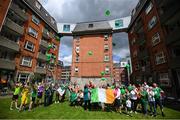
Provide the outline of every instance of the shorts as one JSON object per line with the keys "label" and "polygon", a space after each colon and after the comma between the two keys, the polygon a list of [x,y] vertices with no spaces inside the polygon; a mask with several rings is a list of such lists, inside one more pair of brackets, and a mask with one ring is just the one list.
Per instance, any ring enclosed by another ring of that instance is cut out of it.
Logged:
{"label": "shorts", "polygon": [[37,98],[41,99],[42,97],[42,92],[39,92],[37,96]]}
{"label": "shorts", "polygon": [[18,100],[18,95],[13,95],[12,100]]}
{"label": "shorts", "polygon": [[36,98],[37,97],[31,97],[31,101],[34,103]]}
{"label": "shorts", "polygon": [[115,99],[115,107],[118,107],[116,108],[120,107],[121,103],[120,104],[120,99]]}
{"label": "shorts", "polygon": [[22,97],[21,99],[21,103],[22,105],[26,105],[28,101],[28,98],[26,97]]}

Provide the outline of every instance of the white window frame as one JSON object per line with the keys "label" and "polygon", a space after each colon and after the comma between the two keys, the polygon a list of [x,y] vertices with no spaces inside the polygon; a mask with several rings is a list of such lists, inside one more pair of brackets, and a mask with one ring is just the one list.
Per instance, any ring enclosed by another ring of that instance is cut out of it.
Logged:
{"label": "white window frame", "polygon": [[79,71],[78,67],[75,67],[74,71],[75,69],[75,73],[78,73]]}
{"label": "white window frame", "polygon": [[107,34],[104,35],[104,40],[108,40],[109,39],[109,35]]}
{"label": "white window frame", "polygon": [[156,65],[162,64],[166,62],[165,56],[163,51],[158,53],[155,55],[155,61]]}
{"label": "white window frame", "polygon": [[169,74],[167,73],[160,73],[159,75],[159,79],[162,86],[170,86],[170,81]]}
{"label": "white window frame", "polygon": [[160,36],[158,32],[156,33],[152,36],[152,46],[154,46],[158,44],[159,42],[160,44],[161,39],[160,41]]}
{"label": "white window frame", "polygon": [[109,55],[105,55],[104,58],[105,63],[106,62],[111,60],[110,59]]}
{"label": "white window frame", "polygon": [[40,10],[41,9],[41,5],[37,0],[35,3],[36,8],[38,8]]}
{"label": "white window frame", "polygon": [[157,23],[157,17],[155,16],[154,15],[148,23],[148,30],[151,30]]}
{"label": "white window frame", "polygon": [[[29,41],[26,41],[25,48],[26,49],[33,52],[35,47],[33,43]],[[27,47],[31,47],[31,49],[29,48]]]}
{"label": "white window frame", "polygon": [[[21,79],[22,79],[26,80],[23,82],[26,82],[29,78],[29,74],[21,73],[19,73],[18,76],[17,81],[21,81]],[[26,77],[21,77],[24,76]]]}
{"label": "white window frame", "polygon": [[105,74],[109,74],[110,73],[110,69],[109,66],[106,66],[105,69]]}
{"label": "white window frame", "polygon": [[[22,58],[21,65],[31,67],[32,65],[32,58],[30,57],[23,56],[25,57]],[[28,59],[30,60],[27,60]]]}
{"label": "white window frame", "polygon": [[38,25],[40,24],[40,20],[34,15],[32,15],[32,19],[33,23],[36,23],[34,24]]}
{"label": "white window frame", "polygon": [[53,42],[52,44],[52,48],[55,49],[57,48],[57,44],[56,46]]}
{"label": "white window frame", "polygon": [[149,14],[153,7],[153,5],[151,1],[146,8],[145,11],[146,15]]}
{"label": "white window frame", "polygon": [[31,27],[29,27],[28,32],[28,34],[32,36],[33,37],[37,38],[38,34],[38,32],[34,29]]}
{"label": "white window frame", "polygon": [[104,50],[109,50],[109,45],[107,44],[104,45]]}
{"label": "white window frame", "polygon": [[78,55],[75,57],[75,61],[78,62],[79,62],[79,56]]}
{"label": "white window frame", "polygon": [[75,50],[78,54],[80,52],[80,48],[81,47],[77,46],[76,45]]}

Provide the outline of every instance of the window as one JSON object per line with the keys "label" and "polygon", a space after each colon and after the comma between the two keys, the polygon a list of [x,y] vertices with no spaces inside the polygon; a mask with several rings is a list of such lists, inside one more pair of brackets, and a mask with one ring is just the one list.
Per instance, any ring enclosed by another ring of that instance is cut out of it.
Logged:
{"label": "window", "polygon": [[32,21],[37,25],[41,24],[40,23],[40,20],[34,15],[32,15]]}
{"label": "window", "polygon": [[160,82],[162,86],[170,86],[170,81],[168,73],[160,73],[159,75],[160,79]]}
{"label": "window", "polygon": [[75,49],[78,54],[80,51],[80,47],[78,46],[77,45]]}
{"label": "window", "polygon": [[37,38],[38,34],[38,32],[34,29],[31,27],[29,27],[29,32],[28,30],[29,35],[33,36],[33,37]]}
{"label": "window", "polygon": [[77,73],[79,71],[78,67],[75,67],[75,72]]}
{"label": "window", "polygon": [[139,70],[140,66],[139,63],[136,63],[135,66],[135,70]]}
{"label": "window", "polygon": [[68,32],[70,31],[70,25],[64,25],[63,27],[63,31]]}
{"label": "window", "polygon": [[107,55],[104,56],[104,61],[109,61],[109,56]]}
{"label": "window", "polygon": [[27,41],[25,45],[25,49],[26,49],[30,51],[34,51],[34,44],[32,42],[28,41]]}
{"label": "window", "polygon": [[30,57],[23,57],[22,60],[21,65],[31,67],[32,63],[32,58]]}
{"label": "window", "polygon": [[79,62],[79,56],[76,56],[76,60],[74,61]]}
{"label": "window", "polygon": [[53,43],[52,44],[52,48],[55,49],[58,47]]}
{"label": "window", "polygon": [[159,33],[156,33],[152,38],[152,46],[153,46],[157,45],[160,41],[160,37]]}
{"label": "window", "polygon": [[105,73],[108,74],[109,74],[110,71],[109,66],[106,66],[105,69]]}
{"label": "window", "polygon": [[156,65],[162,64],[166,62],[164,53],[162,52],[159,53],[155,55],[155,59]]}
{"label": "window", "polygon": [[149,20],[148,27],[149,31],[151,29],[156,25],[157,21],[157,17],[155,16],[154,15],[150,21]]}
{"label": "window", "polygon": [[35,4],[35,6],[39,9],[41,9],[41,4],[40,3],[36,1]]}
{"label": "window", "polygon": [[136,39],[134,37],[132,41],[131,40],[131,45],[134,45],[136,43]]}
{"label": "window", "polygon": [[93,28],[93,24],[89,24],[88,27],[89,28]]}
{"label": "window", "polygon": [[133,52],[133,57],[137,57],[137,50],[136,50],[134,51]]}
{"label": "window", "polygon": [[152,2],[150,2],[145,10],[146,15],[152,10],[153,6]]}
{"label": "window", "polygon": [[28,80],[29,76],[29,74],[21,73],[19,73],[17,79],[17,81],[22,82],[26,82]]}
{"label": "window", "polygon": [[108,50],[109,48],[109,47],[106,43],[104,46],[104,50]]}
{"label": "window", "polygon": [[104,34],[104,40],[108,40],[108,36],[109,37],[107,33],[105,36]]}

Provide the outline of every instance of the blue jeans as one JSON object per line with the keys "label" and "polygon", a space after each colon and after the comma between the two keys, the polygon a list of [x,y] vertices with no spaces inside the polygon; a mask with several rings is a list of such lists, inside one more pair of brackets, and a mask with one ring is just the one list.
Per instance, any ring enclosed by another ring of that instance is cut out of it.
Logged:
{"label": "blue jeans", "polygon": [[[156,115],[156,106],[155,101],[149,101],[150,109],[151,113],[154,113],[152,114]],[[154,111],[152,111],[152,110],[153,110]]]}

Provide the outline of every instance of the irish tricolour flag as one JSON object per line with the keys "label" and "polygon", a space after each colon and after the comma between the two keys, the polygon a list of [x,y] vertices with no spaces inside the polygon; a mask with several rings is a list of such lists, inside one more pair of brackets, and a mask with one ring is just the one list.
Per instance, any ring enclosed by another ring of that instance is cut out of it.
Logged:
{"label": "irish tricolour flag", "polygon": [[111,104],[113,103],[115,99],[114,94],[114,90],[112,89],[108,89],[98,88],[94,88],[96,89],[92,89],[91,92],[91,101],[92,103],[96,102],[100,102],[104,103]]}

